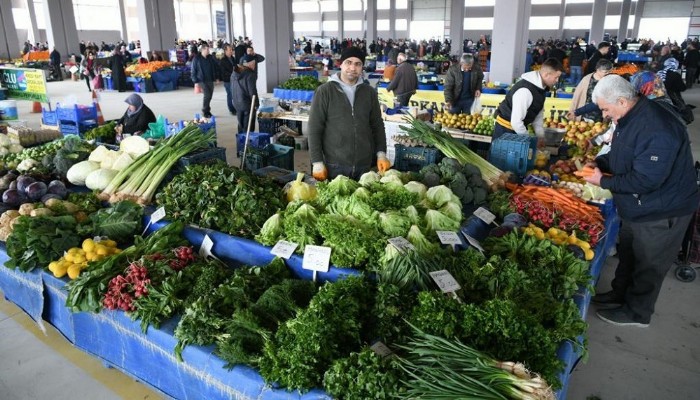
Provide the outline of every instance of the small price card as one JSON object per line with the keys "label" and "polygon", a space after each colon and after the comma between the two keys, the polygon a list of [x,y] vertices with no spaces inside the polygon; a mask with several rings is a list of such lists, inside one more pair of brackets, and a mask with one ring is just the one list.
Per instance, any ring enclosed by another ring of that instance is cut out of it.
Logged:
{"label": "small price card", "polygon": [[483,248],[480,244],[479,241],[472,237],[466,234],[465,233],[465,237],[469,243],[471,245],[474,247],[482,253],[484,253],[484,249]]}
{"label": "small price card", "polygon": [[495,218],[496,218],[494,214],[482,207],[479,207],[473,214],[485,222],[485,223],[490,224],[494,222]]}
{"label": "small price card", "polygon": [[292,255],[298,246],[298,244],[283,240],[279,240],[276,244],[271,250],[271,254],[285,259],[289,259]]}
{"label": "small price card", "polygon": [[435,231],[439,239],[442,244],[451,245],[453,246],[462,244],[461,240],[456,232],[448,231]]}
{"label": "small price card", "polygon": [[160,207],[151,214],[150,221],[151,224],[156,223],[161,220],[166,216],[166,212],[164,207]]}
{"label": "small price card", "polygon": [[214,244],[211,238],[207,235],[205,235],[199,251],[199,255],[204,258],[206,258],[209,256],[213,256],[212,252],[211,252]]}
{"label": "small price card", "polygon": [[446,270],[441,270],[437,271],[430,272],[431,276],[441,290],[445,293],[455,292],[461,288],[459,284],[450,273]]}
{"label": "small price card", "polygon": [[406,238],[402,237],[394,237],[396,238],[392,238],[388,239],[388,242],[392,245],[398,250],[403,252],[415,250],[415,248]]}
{"label": "small price card", "polygon": [[379,341],[375,343],[369,348],[372,350],[378,355],[381,357],[386,357],[394,353],[383,343],[384,342]]}
{"label": "small price card", "polygon": [[315,271],[326,272],[329,270],[331,248],[329,247],[311,245],[307,245],[305,249],[302,266],[303,269]]}

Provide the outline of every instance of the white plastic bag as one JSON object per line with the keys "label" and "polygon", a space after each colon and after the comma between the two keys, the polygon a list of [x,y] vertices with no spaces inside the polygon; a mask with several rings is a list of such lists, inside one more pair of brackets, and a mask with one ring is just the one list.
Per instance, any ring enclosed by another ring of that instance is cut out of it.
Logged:
{"label": "white plastic bag", "polygon": [[476,97],[473,102],[471,107],[470,114],[481,114],[483,107],[482,108],[480,97]]}

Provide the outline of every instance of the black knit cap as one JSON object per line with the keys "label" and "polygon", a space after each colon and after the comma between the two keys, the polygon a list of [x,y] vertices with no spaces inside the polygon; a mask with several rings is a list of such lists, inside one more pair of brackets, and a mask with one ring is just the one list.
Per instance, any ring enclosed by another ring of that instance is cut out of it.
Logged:
{"label": "black knit cap", "polygon": [[359,59],[364,63],[365,61],[365,56],[366,56],[365,52],[357,47],[352,46],[347,48],[342,51],[340,61],[341,63],[345,61],[346,59],[351,57],[355,57]]}

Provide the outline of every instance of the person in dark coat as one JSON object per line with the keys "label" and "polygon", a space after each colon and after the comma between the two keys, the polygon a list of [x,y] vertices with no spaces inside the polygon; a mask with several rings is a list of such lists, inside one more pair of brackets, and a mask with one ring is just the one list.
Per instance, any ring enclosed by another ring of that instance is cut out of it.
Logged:
{"label": "person in dark coat", "polygon": [[[243,132],[247,131],[248,125],[248,121],[251,116],[251,108],[252,98],[255,94],[256,109],[258,104],[255,68],[256,70],[256,61],[252,60],[236,66],[233,71],[230,78],[231,89],[233,94],[233,103],[237,111],[238,127],[238,132]],[[253,110],[252,118],[251,131],[255,130],[255,110]]]}
{"label": "person in dark coat", "polygon": [[224,47],[224,56],[219,62],[219,67],[221,72],[221,76],[227,95],[227,106],[231,114],[234,115],[236,114],[236,110],[233,104],[233,99],[230,82],[230,78],[234,68],[237,63],[233,55],[233,49],[231,45],[227,44]]}
{"label": "person in dark coat", "polygon": [[589,58],[584,75],[587,75],[594,72],[597,64],[599,60],[606,57],[608,53],[611,45],[607,42],[601,42],[598,46],[598,50]]}
{"label": "person in dark coat", "polygon": [[570,73],[570,79],[573,85],[577,85],[581,81],[583,74],[582,65],[585,58],[585,52],[578,43],[574,43],[571,50],[569,57]]}
{"label": "person in dark coat", "polygon": [[115,50],[110,58],[109,62],[110,68],[112,72],[112,78],[114,90],[121,92],[125,91],[127,86],[126,81],[125,69],[126,63],[123,57],[119,51]]}
{"label": "person in dark coat", "polygon": [[687,89],[691,89],[695,81],[699,65],[700,67],[700,51],[696,48],[696,44],[693,42],[687,43],[687,52],[685,57],[686,77],[686,85]]}
{"label": "person in dark coat", "polygon": [[407,61],[407,56],[403,53],[399,53],[397,57],[399,64],[397,68],[393,79],[386,88],[387,91],[393,91],[395,97],[401,105],[403,107],[408,106],[409,100],[416,91],[418,86],[417,74],[414,66]]}
{"label": "person in dark coat", "polygon": [[59,53],[55,46],[50,54],[50,62],[51,68],[55,75],[58,80],[63,81],[63,73],[61,69],[61,56],[60,51]]}
{"label": "person in dark coat", "polygon": [[213,94],[215,82],[219,82],[219,75],[218,64],[215,58],[210,54],[208,45],[202,44],[199,50],[200,55],[193,60],[191,76],[194,84],[199,86],[203,94],[203,102],[202,109],[203,117],[208,118],[212,117],[210,104]]}
{"label": "person in dark coat", "polygon": [[249,45],[247,36],[244,41],[239,42],[239,44],[235,46],[234,52],[234,56],[236,60],[236,61],[240,62],[241,59],[246,53],[247,48]]}
{"label": "person in dark coat", "polygon": [[156,122],[156,118],[152,110],[143,103],[143,99],[138,94],[134,93],[127,97],[125,101],[129,106],[123,116],[118,120],[116,128],[117,132],[123,135],[125,134],[140,135],[146,132],[149,128],[148,124]]}

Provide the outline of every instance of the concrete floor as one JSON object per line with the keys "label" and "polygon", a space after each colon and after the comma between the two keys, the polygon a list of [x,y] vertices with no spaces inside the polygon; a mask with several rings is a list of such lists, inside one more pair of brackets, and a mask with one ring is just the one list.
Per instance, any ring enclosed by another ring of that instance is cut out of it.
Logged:
{"label": "concrete floor", "polygon": [[[595,306],[591,306],[588,318],[589,361],[579,364],[572,375],[567,398],[573,400],[591,400],[700,399],[700,307],[697,307],[700,282],[684,283],[676,280],[671,268],[656,306],[656,312],[649,328],[621,328],[606,324],[595,316]],[[0,400],[89,399],[155,399],[163,396],[116,370],[106,368],[95,358],[75,348],[48,324],[46,334],[39,330],[33,321],[14,305],[0,297]],[[191,118],[201,109],[201,97],[188,88],[173,92],[142,94],[146,104],[150,106],[156,115],[162,114],[172,121]],[[234,135],[237,125],[235,117],[227,114],[223,87],[217,86],[212,103],[212,113],[217,116],[218,143],[227,148],[228,162],[239,166],[235,153]],[[74,95],[78,104],[88,104],[91,97],[83,82],[49,82],[48,89],[53,103]],[[123,101],[129,93],[102,92],[100,102],[105,119],[118,119],[127,107]],[[597,289],[602,292],[609,290],[617,259],[611,256],[603,270]],[[27,121],[30,127],[38,127],[41,114],[30,114],[31,103],[19,102],[20,118]],[[700,160],[700,120],[689,126],[694,156]],[[700,86],[683,93],[687,103],[700,106]],[[308,171],[308,152],[296,151],[297,170]]]}

